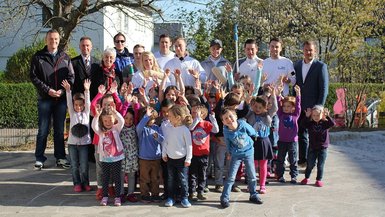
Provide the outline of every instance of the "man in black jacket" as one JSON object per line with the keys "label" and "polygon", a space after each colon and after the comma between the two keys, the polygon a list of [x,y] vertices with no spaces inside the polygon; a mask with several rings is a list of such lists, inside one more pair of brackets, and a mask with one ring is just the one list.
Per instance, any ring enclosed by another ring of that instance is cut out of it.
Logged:
{"label": "man in black jacket", "polygon": [[40,169],[44,167],[44,163],[47,159],[44,155],[51,121],[51,117],[53,121],[54,139],[54,155],[56,159],[56,166],[68,169],[71,166],[66,158],[64,142],[64,123],[66,115],[66,101],[65,90],[61,85],[63,80],[67,80],[72,85],[74,81],[74,73],[70,57],[64,52],[58,49],[60,38],[59,33],[55,30],[49,30],[46,35],[45,39],[46,45],[43,49],[39,51],[33,56],[31,61],[30,76],[32,82],[36,87],[38,94],[38,130],[35,153],[36,161],[34,165],[36,169]]}

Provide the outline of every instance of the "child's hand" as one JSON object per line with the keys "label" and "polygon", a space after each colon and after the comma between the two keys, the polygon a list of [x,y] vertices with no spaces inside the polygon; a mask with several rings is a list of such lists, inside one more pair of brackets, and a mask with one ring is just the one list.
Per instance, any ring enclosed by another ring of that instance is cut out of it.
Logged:
{"label": "child's hand", "polygon": [[289,80],[288,76],[283,76],[282,81],[284,83],[290,83],[290,78]]}
{"label": "child's hand", "polygon": [[296,95],[296,96],[300,96],[301,95],[300,88],[298,85],[295,85],[294,88]]}
{"label": "child's hand", "polygon": [[102,109],[100,104],[96,104],[95,109],[95,116],[99,116],[101,114],[102,110]]}
{"label": "child's hand", "polygon": [[117,93],[117,90],[118,86],[116,81],[115,81],[111,83],[110,91],[113,95],[113,93]]}
{"label": "child's hand", "polygon": [[99,85],[98,89],[98,93],[102,94],[103,96],[105,94],[106,90],[105,86],[102,84],[103,85]]}
{"label": "child's hand", "polygon": [[276,91],[276,95],[281,95],[282,92],[284,88],[282,84],[281,84],[277,86]]}
{"label": "child's hand", "polygon": [[167,162],[168,161],[168,157],[166,156],[161,158],[164,160],[162,161]]}
{"label": "child's hand", "polygon": [[260,69],[264,68],[263,67],[263,62],[264,61],[260,60],[259,59],[257,67]]}
{"label": "child's hand", "polygon": [[305,115],[306,113],[306,117],[310,118],[308,117],[310,117],[312,113],[312,109],[311,108],[307,108],[306,111]]}
{"label": "child's hand", "polygon": [[65,87],[64,88],[68,93],[71,89],[71,87],[68,81],[67,80],[63,80],[61,85],[63,86],[61,87]]}
{"label": "child's hand", "polygon": [[132,96],[131,101],[133,104],[137,104],[138,102],[138,98],[136,96]]}
{"label": "child's hand", "polygon": [[262,83],[266,81],[268,76],[267,73],[263,73],[262,78],[261,76],[261,81]]}
{"label": "child's hand", "polygon": [[191,69],[188,70],[191,75],[196,79],[199,79],[200,74],[197,70]]}
{"label": "child's hand", "polygon": [[131,102],[133,96],[130,94],[126,94],[125,93],[124,98],[126,102]]}
{"label": "child's hand", "polygon": [[231,73],[233,70],[231,65],[227,62],[225,65],[225,68],[228,73]]}
{"label": "child's hand", "polygon": [[145,92],[144,88],[139,88],[138,91],[139,89],[139,93],[141,96],[145,96]]}
{"label": "child's hand", "polygon": [[154,137],[152,138],[157,139],[158,138],[158,134],[156,133],[155,133],[151,135]]}
{"label": "child's hand", "polygon": [[127,87],[127,94],[131,94],[132,95],[134,88],[134,86],[132,82],[130,82]]}
{"label": "child's hand", "polygon": [[164,75],[165,73],[165,77],[169,77],[171,73],[171,70],[168,68],[166,69]]}
{"label": "child's hand", "polygon": [[329,108],[324,108],[323,113],[323,120],[326,120],[330,113],[331,112],[327,109]]}
{"label": "child's hand", "polygon": [[151,107],[147,107],[146,110],[146,114],[147,116],[151,116],[154,109]]}
{"label": "child's hand", "polygon": [[84,84],[84,88],[87,92],[90,88],[91,82],[89,79],[85,79]]}
{"label": "child's hand", "polygon": [[185,167],[189,167],[191,163],[185,162],[184,161],[184,165]]}
{"label": "child's hand", "polygon": [[111,102],[109,106],[109,107],[114,114],[116,111],[116,106],[114,102]]}
{"label": "child's hand", "polygon": [[128,83],[124,82],[121,87],[120,94],[124,96],[125,96],[126,93],[127,95],[127,84]]}

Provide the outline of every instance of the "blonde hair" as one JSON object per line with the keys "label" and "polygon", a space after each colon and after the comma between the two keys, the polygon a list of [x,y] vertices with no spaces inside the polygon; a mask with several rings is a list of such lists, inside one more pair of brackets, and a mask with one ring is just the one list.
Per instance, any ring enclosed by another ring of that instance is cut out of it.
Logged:
{"label": "blonde hair", "polygon": [[146,56],[150,57],[153,61],[153,67],[149,70],[152,70],[160,72],[161,70],[153,53],[149,51],[146,51],[142,53],[141,60],[142,63],[140,67],[141,71],[145,71],[143,64],[144,58]]}
{"label": "blonde hair", "polygon": [[105,116],[110,116],[110,115],[114,116],[114,112],[109,108],[103,108],[98,121],[100,129],[104,132],[106,132],[111,129],[107,129],[103,124],[103,120],[101,119]]}
{"label": "blonde hair", "polygon": [[187,107],[188,106],[177,105],[175,105],[170,108],[169,113],[171,113],[176,117],[181,117],[182,123],[183,125],[190,126],[192,124],[193,120],[189,110]]}

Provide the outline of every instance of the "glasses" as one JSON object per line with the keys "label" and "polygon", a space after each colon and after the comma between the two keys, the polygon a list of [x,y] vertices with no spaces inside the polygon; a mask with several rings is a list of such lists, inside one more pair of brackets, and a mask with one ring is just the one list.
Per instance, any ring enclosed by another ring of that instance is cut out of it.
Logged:
{"label": "glasses", "polygon": [[115,43],[124,43],[126,41],[124,40],[116,40]]}

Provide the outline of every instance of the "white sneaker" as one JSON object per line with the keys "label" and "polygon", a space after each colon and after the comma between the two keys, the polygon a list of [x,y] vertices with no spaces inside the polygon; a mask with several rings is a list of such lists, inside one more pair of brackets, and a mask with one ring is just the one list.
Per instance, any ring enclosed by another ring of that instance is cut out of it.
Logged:
{"label": "white sneaker", "polygon": [[66,169],[69,169],[71,165],[70,164],[68,160],[66,159],[58,159],[56,162],[56,166],[59,167]]}
{"label": "white sneaker", "polygon": [[42,170],[40,169],[44,168],[44,163],[40,161],[36,161],[34,165],[34,169],[37,170]]}

